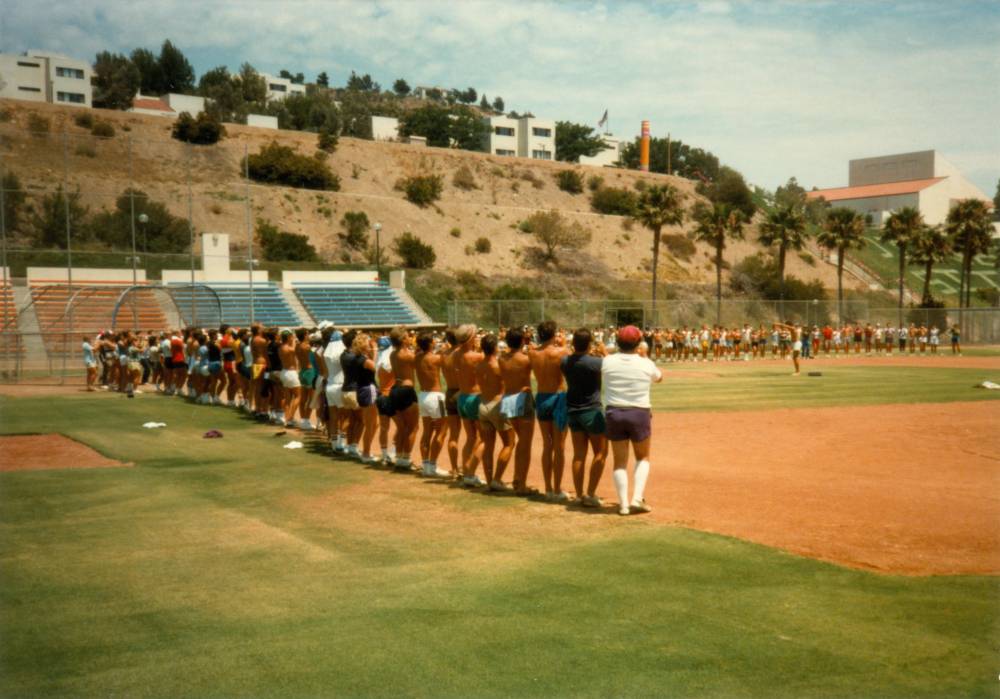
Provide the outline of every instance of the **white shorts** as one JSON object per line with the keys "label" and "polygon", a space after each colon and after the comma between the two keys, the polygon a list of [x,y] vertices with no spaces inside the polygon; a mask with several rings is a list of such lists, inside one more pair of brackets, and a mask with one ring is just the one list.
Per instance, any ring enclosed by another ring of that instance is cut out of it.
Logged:
{"label": "white shorts", "polygon": [[296,388],[301,386],[298,371],[290,369],[280,371],[280,377],[281,383],[284,388]]}
{"label": "white shorts", "polygon": [[343,383],[337,383],[339,384],[327,385],[326,390],[326,399],[329,406],[337,408],[343,408]]}
{"label": "white shorts", "polygon": [[930,344],[934,346],[940,345],[939,344],[939,338],[937,337],[934,337],[930,338]]}
{"label": "white shorts", "polygon": [[438,391],[429,391],[431,392],[420,391],[418,395],[419,414],[421,418],[425,418],[438,419],[446,417],[445,400],[445,393]]}
{"label": "white shorts", "polygon": [[85,361],[85,367],[88,369],[95,368],[98,366],[97,365],[96,361]]}
{"label": "white shorts", "polygon": [[801,351],[802,349],[802,342],[800,341],[795,341],[792,346],[793,351]]}

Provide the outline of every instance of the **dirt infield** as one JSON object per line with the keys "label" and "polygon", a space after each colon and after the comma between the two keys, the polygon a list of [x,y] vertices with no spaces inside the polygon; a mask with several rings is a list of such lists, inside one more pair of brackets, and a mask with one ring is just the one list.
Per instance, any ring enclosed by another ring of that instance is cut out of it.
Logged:
{"label": "dirt infield", "polygon": [[0,437],[0,472],[35,470],[122,467],[132,466],[130,464],[108,459],[92,449],[74,440],[59,434],[47,434],[43,435],[21,435]]}
{"label": "dirt infield", "polygon": [[[652,472],[647,498],[655,508],[652,519],[751,540],[798,554],[861,568],[904,574],[1000,574],[1000,404],[990,402],[780,410],[761,412],[656,414],[654,421]],[[601,487],[603,497],[614,499],[608,471]]]}

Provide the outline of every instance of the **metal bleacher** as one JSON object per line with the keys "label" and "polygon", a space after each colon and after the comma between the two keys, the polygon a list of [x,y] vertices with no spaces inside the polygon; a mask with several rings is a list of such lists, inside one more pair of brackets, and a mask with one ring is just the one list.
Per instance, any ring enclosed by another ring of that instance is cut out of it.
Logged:
{"label": "metal bleacher", "polygon": [[315,283],[303,282],[293,284],[294,293],[317,322],[326,320],[338,325],[381,325],[414,324],[421,321],[410,307],[394,290],[384,283]]}
{"label": "metal bleacher", "polygon": [[[209,282],[192,287],[179,284],[174,286],[173,295],[185,325],[213,326],[223,323],[238,326],[250,325],[250,284]],[[285,299],[279,287],[272,283],[255,283],[253,287],[253,321],[268,326],[292,327],[300,325],[301,321]]]}

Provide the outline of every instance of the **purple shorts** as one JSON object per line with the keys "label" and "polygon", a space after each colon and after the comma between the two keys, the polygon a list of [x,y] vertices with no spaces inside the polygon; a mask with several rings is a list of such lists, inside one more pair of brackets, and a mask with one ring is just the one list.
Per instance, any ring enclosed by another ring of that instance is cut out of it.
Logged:
{"label": "purple shorts", "polygon": [[606,413],[606,436],[611,441],[629,440],[633,442],[641,442],[651,437],[651,411],[646,408],[616,407],[608,406]]}

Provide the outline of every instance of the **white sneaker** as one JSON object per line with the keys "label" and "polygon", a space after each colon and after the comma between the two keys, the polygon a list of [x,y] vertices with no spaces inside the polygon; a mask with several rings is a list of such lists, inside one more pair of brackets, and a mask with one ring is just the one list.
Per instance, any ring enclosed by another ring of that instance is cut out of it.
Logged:
{"label": "white sneaker", "polygon": [[373,456],[369,455],[360,455],[360,459],[361,463],[372,464],[377,462],[377,458]]}
{"label": "white sneaker", "polygon": [[553,492],[548,496],[549,502],[559,503],[563,503],[571,501],[571,496],[563,490],[558,492]]}
{"label": "white sneaker", "polygon": [[513,492],[513,486],[504,483],[495,479],[490,482],[489,487],[490,490],[496,492]]}
{"label": "white sneaker", "polygon": [[639,513],[647,513],[651,512],[651,507],[647,504],[645,500],[633,500],[630,509],[632,512]]}
{"label": "white sneaker", "polygon": [[314,430],[314,427],[310,421],[306,419],[301,419],[299,423],[299,429],[306,431],[310,431]]}
{"label": "white sneaker", "polygon": [[472,488],[484,486],[485,482],[481,480],[478,476],[464,476],[462,481],[464,486]]}

